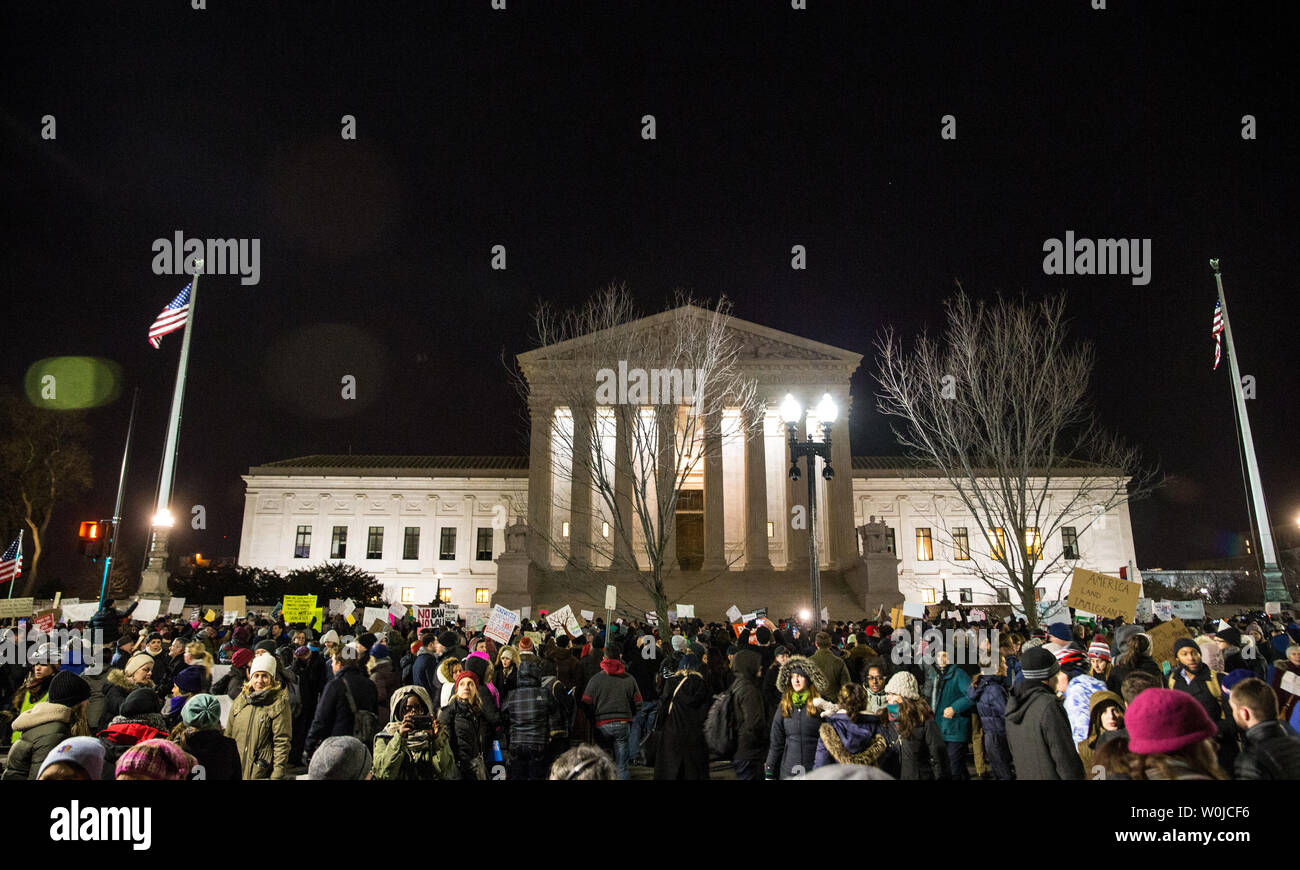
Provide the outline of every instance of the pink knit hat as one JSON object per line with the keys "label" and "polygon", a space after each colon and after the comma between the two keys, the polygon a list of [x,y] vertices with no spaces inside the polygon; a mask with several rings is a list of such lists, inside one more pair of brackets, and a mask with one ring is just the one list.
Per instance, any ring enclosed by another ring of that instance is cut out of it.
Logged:
{"label": "pink knit hat", "polygon": [[1155,754],[1172,753],[1202,740],[1216,736],[1218,730],[1203,708],[1190,694],[1175,690],[1153,688],[1140,692],[1126,710],[1124,724],[1129,734],[1129,750],[1138,754]]}
{"label": "pink knit hat", "polygon": [[168,740],[162,739],[149,739],[136,744],[127,749],[115,764],[115,777],[125,773],[152,780],[183,780],[187,778],[190,770],[190,759],[180,747]]}

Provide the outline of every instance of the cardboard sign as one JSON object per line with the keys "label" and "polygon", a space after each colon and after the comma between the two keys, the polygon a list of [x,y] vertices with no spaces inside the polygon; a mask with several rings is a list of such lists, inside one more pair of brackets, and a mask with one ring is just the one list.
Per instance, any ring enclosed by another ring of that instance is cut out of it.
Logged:
{"label": "cardboard sign", "polygon": [[905,620],[904,611],[902,607],[891,608],[889,621],[891,626],[896,629],[901,628]]}
{"label": "cardboard sign", "polygon": [[1177,618],[1173,618],[1158,625],[1146,632],[1150,638],[1152,643],[1151,657],[1159,664],[1164,661],[1170,661],[1172,667],[1175,663],[1173,653],[1173,646],[1178,639],[1189,636],[1188,630],[1181,620]]}
{"label": "cardboard sign", "polygon": [[308,594],[309,595],[286,595],[283,599],[282,615],[286,624],[297,623],[305,623],[310,620],[316,607],[317,596]]}
{"label": "cardboard sign", "polygon": [[31,616],[34,610],[34,598],[30,597],[23,598],[0,599],[0,618],[25,618]]}
{"label": "cardboard sign", "polygon": [[54,609],[46,610],[34,615],[30,626],[34,630],[38,630],[47,635],[53,631],[55,623]]}
{"label": "cardboard sign", "polygon": [[234,613],[238,617],[244,616],[247,608],[246,596],[240,595],[236,596],[223,596],[223,611]]}
{"label": "cardboard sign", "polygon": [[169,601],[167,611],[167,615],[177,615],[181,614],[186,602],[186,597],[172,597]]}
{"label": "cardboard sign", "polygon": [[925,605],[919,602],[908,601],[904,601],[902,607],[902,613],[905,618],[924,618],[925,614]]}
{"label": "cardboard sign", "polygon": [[1076,567],[1073,571],[1070,591],[1067,597],[1067,603],[1069,607],[1110,618],[1134,619],[1141,589],[1138,583]]}
{"label": "cardboard sign", "polygon": [[1281,603],[1276,601],[1265,603],[1265,613],[1269,615],[1281,615]]}
{"label": "cardboard sign", "polygon": [[616,609],[617,605],[617,587],[614,585],[607,585],[605,596],[605,609],[610,610]]}
{"label": "cardboard sign", "polygon": [[1170,602],[1172,616],[1184,620],[1190,619],[1197,620],[1203,620],[1205,616],[1204,600],[1195,599],[1194,600],[1176,601]]}
{"label": "cardboard sign", "polygon": [[484,632],[485,636],[501,644],[507,644],[521,619],[521,615],[498,604],[494,606]]}
{"label": "cardboard sign", "polygon": [[1149,598],[1140,597],[1137,602],[1135,622],[1148,622],[1152,621],[1154,614],[1154,600]]}
{"label": "cardboard sign", "polygon": [[733,605],[725,612],[729,623],[733,623],[741,621],[742,614],[738,607]]}
{"label": "cardboard sign", "polygon": [[580,615],[582,619],[589,622],[593,620],[595,615],[593,611],[587,610],[580,610]]}
{"label": "cardboard sign", "polygon": [[158,599],[141,599],[132,615],[133,619],[145,622],[149,622],[157,618],[162,602]]}

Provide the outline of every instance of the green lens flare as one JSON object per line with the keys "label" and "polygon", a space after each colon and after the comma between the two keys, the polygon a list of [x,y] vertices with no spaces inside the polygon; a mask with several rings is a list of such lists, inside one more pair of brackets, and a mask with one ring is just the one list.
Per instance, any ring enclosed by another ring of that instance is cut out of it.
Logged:
{"label": "green lens flare", "polygon": [[91,357],[51,357],[36,362],[28,369],[25,379],[25,391],[29,402],[37,407],[55,410],[80,410],[102,406],[115,400],[121,392],[122,375],[120,366],[113,361]]}

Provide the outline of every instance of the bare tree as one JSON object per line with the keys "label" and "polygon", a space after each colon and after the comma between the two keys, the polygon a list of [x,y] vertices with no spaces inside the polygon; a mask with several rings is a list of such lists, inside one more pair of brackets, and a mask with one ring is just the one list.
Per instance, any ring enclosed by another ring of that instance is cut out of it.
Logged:
{"label": "bare tree", "polygon": [[969,558],[957,563],[995,591],[1008,588],[1032,626],[1037,626],[1036,589],[1039,580],[1067,562],[1064,548],[1050,556],[1042,544],[1068,525],[1080,535],[1120,505],[1148,496],[1157,484],[1154,470],[1143,467],[1137,450],[1100,428],[1086,395],[1095,355],[1089,343],[1069,343],[1063,294],[1032,305],[1001,300],[992,305],[972,302],[960,288],[958,295],[946,303],[947,327],[941,341],[922,334],[910,355],[890,329],[883,332],[876,343],[880,357],[878,409],[899,421],[892,426],[897,441],[919,464],[933,470],[979,526],[990,559]]}
{"label": "bare tree", "polygon": [[[551,432],[553,465],[552,504],[567,517],[568,536],[548,528],[528,530],[567,563],[554,577],[579,600],[602,607],[604,585],[616,578],[633,580],[634,596],[620,595],[620,610],[652,612],[666,625],[670,601],[668,579],[681,571],[675,552],[674,519],[683,489],[711,462],[720,463],[723,440],[745,437],[760,425],[762,405],[754,380],[743,375],[738,361],[741,341],[729,326],[731,306],[724,298],[709,309],[680,293],[672,309],[641,319],[625,287],[612,286],[577,310],[560,314],[543,305],[535,317],[537,352],[521,355],[518,385],[524,395],[543,396],[559,411]],[[697,585],[676,591],[681,597],[716,576],[706,570]]]}
{"label": "bare tree", "polygon": [[20,526],[27,531],[28,546],[24,548],[25,571],[21,580],[25,592],[30,593],[37,588],[39,564],[47,543],[46,534],[57,505],[86,491],[91,483],[91,460],[84,446],[87,431],[84,412],[53,410],[34,407],[23,398],[7,391],[0,398],[0,418],[7,427],[0,449],[0,481],[6,501],[3,506],[3,526],[13,535]]}

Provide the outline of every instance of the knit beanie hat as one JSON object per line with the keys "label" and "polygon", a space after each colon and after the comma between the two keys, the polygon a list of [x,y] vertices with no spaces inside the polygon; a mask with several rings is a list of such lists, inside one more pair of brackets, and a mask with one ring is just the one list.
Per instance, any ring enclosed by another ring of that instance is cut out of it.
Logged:
{"label": "knit beanie hat", "polygon": [[366,632],[357,637],[358,643],[369,652],[375,644],[377,640],[377,636],[374,633]]}
{"label": "knit beanie hat", "polygon": [[1172,655],[1172,658],[1176,660],[1181,649],[1187,647],[1194,649],[1199,653],[1200,649],[1196,642],[1190,638],[1180,638],[1175,642]]}
{"label": "knit beanie hat", "polygon": [[522,637],[518,643],[518,648],[521,654],[524,653],[534,653],[534,643],[532,639],[527,637]]}
{"label": "knit beanie hat", "polygon": [[264,651],[274,654],[277,648],[275,641],[269,639],[258,642],[253,648],[253,652]]}
{"label": "knit beanie hat", "polygon": [[1115,630],[1115,645],[1121,652],[1125,650],[1128,640],[1136,634],[1142,633],[1142,627],[1137,625],[1130,625],[1126,624],[1121,626]]}
{"label": "knit beanie hat", "polygon": [[473,681],[476,687],[481,685],[480,677],[472,670],[466,667],[457,674],[455,682],[456,686],[458,686],[460,682],[466,679],[469,679]]}
{"label": "knit beanie hat", "polygon": [[1070,627],[1065,623],[1061,622],[1057,622],[1050,625],[1048,629],[1048,634],[1051,638],[1065,642],[1069,642],[1072,638]]}
{"label": "knit beanie hat", "polygon": [[330,643],[339,643],[339,635],[335,630],[330,629],[321,636],[320,641],[322,645]]}
{"label": "knit beanie hat", "polygon": [[1237,684],[1244,680],[1256,676],[1253,672],[1244,668],[1238,668],[1220,677],[1219,682],[1223,691],[1228,692]]}
{"label": "knit beanie hat", "polygon": [[675,652],[680,653],[686,650],[689,642],[684,635],[673,635],[671,641],[671,645],[674,651]]}
{"label": "knit beanie hat", "polygon": [[174,678],[174,685],[184,693],[192,695],[202,691],[202,683],[205,672],[204,667],[191,665],[180,671]]}
{"label": "knit beanie hat", "polygon": [[370,646],[369,649],[370,654],[373,659],[383,659],[388,658],[389,654],[388,648],[383,642],[377,642]]}
{"label": "knit beanie hat", "polygon": [[885,693],[895,695],[908,700],[919,700],[920,696],[915,676],[908,671],[899,671],[890,677],[885,687]]}
{"label": "knit beanie hat", "polygon": [[165,739],[149,739],[129,747],[117,761],[115,769],[115,776],[119,777],[126,774],[150,780],[185,780],[189,772],[189,763],[187,755],[177,744]]}
{"label": "knit beanie hat", "polygon": [[217,698],[210,694],[196,694],[187,701],[182,709],[181,717],[185,724],[197,729],[214,729],[220,727],[220,704]]}
{"label": "knit beanie hat", "polygon": [[1171,753],[1205,739],[1215,737],[1217,729],[1201,705],[1189,693],[1167,689],[1148,689],[1137,695],[1127,709],[1124,724],[1129,734],[1129,751],[1139,754]]}
{"label": "knit beanie hat", "polygon": [[1229,627],[1218,631],[1216,635],[1218,639],[1226,642],[1231,646],[1241,647],[1241,633],[1238,629]]}
{"label": "knit beanie hat", "polygon": [[1112,660],[1111,650],[1109,646],[1102,635],[1098,634],[1093,639],[1089,646],[1087,653],[1088,657],[1093,658],[1101,658],[1108,662]]}
{"label": "knit beanie hat", "polygon": [[155,661],[153,657],[145,653],[140,652],[133,655],[129,658],[124,668],[124,672],[127,676],[131,676],[143,666],[155,667]]}
{"label": "knit beanie hat", "polygon": [[78,736],[65,739],[48,752],[38,771],[38,779],[51,764],[58,763],[67,763],[81,768],[91,780],[101,780],[105,751],[105,747],[98,739],[86,736]]}
{"label": "knit beanie hat", "polygon": [[1023,652],[1021,656],[1021,665],[1025,681],[1030,682],[1039,682],[1049,679],[1059,673],[1060,666],[1055,655],[1050,651],[1040,646]]}
{"label": "knit beanie hat", "polygon": [[262,672],[269,674],[273,680],[277,673],[277,662],[274,656],[267,654],[256,654],[252,660],[249,671],[250,677],[253,673]]}
{"label": "knit beanie hat", "polygon": [[145,688],[140,688],[131,692],[123,701],[119,709],[119,714],[125,718],[138,719],[150,714],[158,714],[161,710],[161,703],[155,690]]}
{"label": "knit beanie hat", "polygon": [[69,671],[64,670],[55,673],[50,682],[47,700],[52,703],[62,704],[71,708],[90,698],[91,693],[90,685],[81,677]]}
{"label": "knit beanie hat", "polygon": [[437,642],[446,649],[450,649],[459,645],[459,636],[455,631],[448,630],[438,635]]}
{"label": "knit beanie hat", "polygon": [[254,655],[252,651],[247,649],[240,649],[235,651],[232,657],[232,665],[236,668],[242,668],[246,667],[252,662]]}
{"label": "knit beanie hat", "polygon": [[360,740],[351,736],[334,736],[324,740],[312,755],[308,771],[304,778],[311,780],[347,780],[354,781],[364,779],[371,770],[372,758],[370,751]]}

